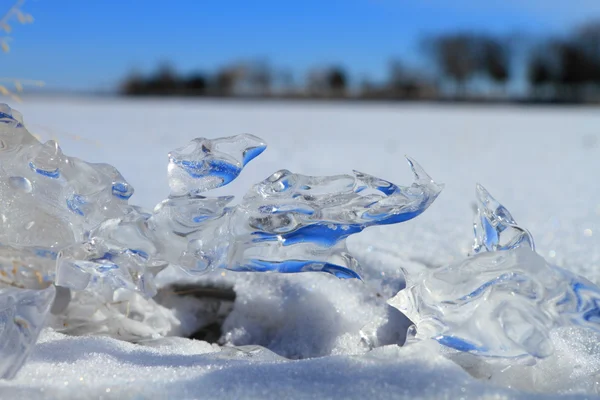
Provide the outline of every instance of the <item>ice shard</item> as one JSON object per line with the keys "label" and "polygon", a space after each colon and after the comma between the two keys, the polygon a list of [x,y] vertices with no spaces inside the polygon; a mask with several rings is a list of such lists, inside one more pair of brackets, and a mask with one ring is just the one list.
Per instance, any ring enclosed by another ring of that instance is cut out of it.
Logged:
{"label": "ice shard", "polygon": [[428,270],[405,271],[408,286],[389,302],[409,317],[416,324],[415,339],[435,339],[441,344],[459,351],[494,357],[514,357],[531,356],[541,358],[551,355],[554,347],[549,335],[553,328],[564,326],[580,326],[600,331],[600,288],[584,278],[561,268],[549,264],[533,250],[533,240],[530,234],[516,223],[506,208],[496,201],[482,186],[477,185],[479,208],[475,223],[475,233],[474,256],[456,264]]}
{"label": "ice shard", "polygon": [[35,290],[7,287],[0,288],[0,379],[12,379],[25,362],[32,350],[42,329],[45,325],[46,319],[53,302],[55,294],[54,286],[50,286],[45,289]]}
{"label": "ice shard", "polygon": [[484,251],[491,251],[506,250],[523,246],[527,246],[535,250],[533,238],[529,232],[517,224],[510,213],[506,208],[490,195],[488,191],[481,185],[477,183],[476,188],[476,193],[478,209],[474,222],[474,238],[473,253],[475,254]]}

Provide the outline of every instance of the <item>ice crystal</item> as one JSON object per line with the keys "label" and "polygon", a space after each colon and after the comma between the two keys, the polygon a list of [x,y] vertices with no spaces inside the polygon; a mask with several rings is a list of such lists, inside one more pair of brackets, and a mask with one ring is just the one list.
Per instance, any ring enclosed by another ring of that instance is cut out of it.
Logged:
{"label": "ice crystal", "polygon": [[550,265],[533,250],[533,239],[525,229],[518,226],[508,211],[481,186],[477,185],[479,208],[475,221],[475,233],[474,256],[456,264],[423,271],[405,271],[407,287],[389,302],[406,314],[416,325],[415,339],[434,339],[446,346],[457,350],[486,356],[507,357],[533,356],[539,358],[549,356],[554,351],[550,333],[554,328],[562,326],[582,326],[600,331],[600,288],[584,278],[558,267]]}

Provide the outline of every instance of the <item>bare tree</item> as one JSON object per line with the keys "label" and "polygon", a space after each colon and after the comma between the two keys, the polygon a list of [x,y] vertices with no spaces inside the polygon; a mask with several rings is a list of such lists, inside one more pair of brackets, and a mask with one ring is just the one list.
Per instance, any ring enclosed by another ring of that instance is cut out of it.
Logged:
{"label": "bare tree", "polygon": [[480,68],[487,76],[491,81],[498,85],[505,86],[510,77],[510,63],[511,59],[510,54],[510,48],[507,42],[497,38],[483,36],[479,39],[481,48],[481,56],[480,60],[481,64]]}
{"label": "bare tree", "polygon": [[348,80],[347,74],[342,67],[337,66],[330,69],[327,74],[327,83],[330,94],[337,97],[344,96],[346,95]]}
{"label": "bare tree", "polygon": [[207,89],[208,85],[207,79],[205,75],[199,72],[196,72],[188,76],[183,83],[185,95],[200,96],[206,94]]}
{"label": "bare tree", "polygon": [[551,84],[553,80],[552,72],[547,61],[541,55],[537,54],[531,58],[527,66],[527,79],[532,90],[534,98],[542,98],[543,94],[544,88]]}
{"label": "bare tree", "polygon": [[155,95],[161,95],[161,96],[178,94],[181,87],[181,82],[173,68],[166,62],[161,64],[157,70],[146,82],[146,90],[148,94]]}
{"label": "bare tree", "polygon": [[397,60],[390,61],[387,90],[392,98],[403,99],[416,99],[430,96],[435,90],[432,84],[420,73],[414,69],[406,67],[401,61]]}
{"label": "bare tree", "polygon": [[454,81],[457,89],[456,94],[463,96],[466,94],[466,85],[476,72],[478,68],[478,64],[476,47],[476,43],[472,34],[464,33],[456,33],[458,34],[443,35],[429,39],[425,43],[425,48],[429,55],[437,66],[438,71],[444,76]]}
{"label": "bare tree", "polygon": [[237,82],[239,80],[240,72],[237,68],[231,67],[224,67],[217,71],[216,76],[214,80],[215,89],[217,95],[224,96],[230,96],[234,94],[234,90]]}
{"label": "bare tree", "polygon": [[534,52],[529,61],[528,68],[528,73],[529,82],[533,89],[535,97],[540,97],[540,92],[542,87],[546,92],[550,89],[557,99],[569,101],[583,101],[591,94],[598,91],[600,83],[600,24],[587,24],[575,31],[572,35],[558,39],[550,38]]}
{"label": "bare tree", "polygon": [[129,75],[121,84],[120,89],[121,93],[125,95],[132,95],[134,96],[147,94],[147,82],[145,78],[137,71],[132,71]]}
{"label": "bare tree", "polygon": [[251,64],[249,70],[249,74],[248,78],[254,90],[256,95],[265,96],[269,95],[271,91],[271,86],[274,79],[272,69],[266,61],[262,61],[260,62],[256,62]]}
{"label": "bare tree", "polygon": [[583,54],[585,55],[587,68],[584,72],[586,82],[591,84],[600,85],[600,21],[595,21],[582,26],[576,31],[574,39]]}
{"label": "bare tree", "polygon": [[306,87],[309,94],[313,96],[322,97],[320,96],[329,97],[327,96],[340,97],[345,96],[348,84],[348,78],[347,74],[343,68],[338,66],[333,67],[313,69],[308,72],[306,80]]}
{"label": "bare tree", "polygon": [[462,96],[466,95],[467,83],[476,76],[486,78],[493,83],[504,87],[510,78],[511,55],[511,48],[508,41],[489,35],[473,33],[456,33],[437,36],[425,41],[425,49],[429,57],[434,62],[441,77],[452,80],[456,85],[456,94]]}

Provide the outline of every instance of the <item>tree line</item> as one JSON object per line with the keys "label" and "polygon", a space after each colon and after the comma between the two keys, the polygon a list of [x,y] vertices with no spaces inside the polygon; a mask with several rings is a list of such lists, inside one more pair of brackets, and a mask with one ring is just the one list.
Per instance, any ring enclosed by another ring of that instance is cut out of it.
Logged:
{"label": "tree line", "polygon": [[[420,42],[421,55],[426,67],[416,68],[397,59],[390,62],[387,78],[382,82],[373,82],[366,78],[359,82],[352,81],[347,70],[342,65],[310,69],[299,82],[289,70],[273,68],[267,62],[259,61],[233,63],[210,73],[198,72],[183,76],[165,64],[149,75],[132,74],[121,84],[121,93],[127,95],[257,97],[325,98],[402,99],[499,99],[503,100],[522,99],[534,101],[571,102],[600,101],[600,21],[582,25],[566,36],[529,40],[472,32],[455,32],[427,37]],[[510,85],[522,88],[516,92],[508,90]]]}

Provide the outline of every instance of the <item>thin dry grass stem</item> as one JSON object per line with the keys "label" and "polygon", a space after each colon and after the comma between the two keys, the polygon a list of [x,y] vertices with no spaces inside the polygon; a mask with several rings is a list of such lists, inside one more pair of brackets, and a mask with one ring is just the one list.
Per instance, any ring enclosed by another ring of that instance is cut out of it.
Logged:
{"label": "thin dry grass stem", "polygon": [[[24,13],[21,8],[24,4],[26,0],[17,0],[13,5],[0,19],[0,30],[3,30],[6,34],[10,34],[12,31],[12,27],[10,24],[11,20],[16,17],[19,24],[24,24],[33,23],[33,17],[29,14]],[[6,35],[0,38],[0,45],[1,49],[5,52],[10,52],[10,47],[8,43],[12,39]]]}
{"label": "thin dry grass stem", "polygon": [[[30,86],[43,87],[45,83],[41,81],[27,79],[5,78],[0,78],[0,94],[9,97],[20,104],[22,101],[18,93],[22,93],[24,89],[24,86]],[[11,86],[15,89],[11,89],[9,85],[13,85]]]}
{"label": "thin dry grass stem", "polygon": [[[43,81],[27,79],[0,77],[0,96],[8,97],[19,104],[23,101],[18,94],[23,92],[25,86],[43,87],[45,84]],[[17,22],[21,24],[33,23],[33,17],[29,14],[23,12],[22,8],[27,0],[17,0],[0,19],[0,32],[4,31],[7,35],[12,32],[12,27],[10,24],[13,18],[16,18]],[[6,35],[0,37],[0,49],[6,53],[10,51],[8,43],[12,38]],[[77,141],[81,140],[86,141],[86,140],[76,135],[67,135],[65,136]],[[96,146],[100,146],[99,142],[87,140]],[[40,140],[42,136],[33,134]]]}
{"label": "thin dry grass stem", "polygon": [[[18,23],[23,24],[33,23],[33,18],[30,14],[24,13],[21,9],[26,0],[17,0],[0,19],[0,31],[4,31],[6,35],[0,37],[0,47],[5,54],[10,51],[9,43],[12,39],[9,35],[12,31],[11,20],[16,17]],[[9,85],[0,83],[0,95],[8,97],[15,101],[20,103],[21,99],[18,94],[22,92],[24,85],[30,85],[39,87],[44,85],[44,83],[40,81],[22,79],[0,78],[0,82],[8,82],[15,89],[11,89]]]}

